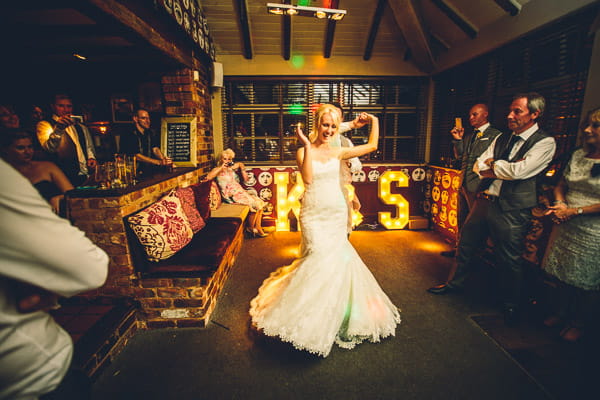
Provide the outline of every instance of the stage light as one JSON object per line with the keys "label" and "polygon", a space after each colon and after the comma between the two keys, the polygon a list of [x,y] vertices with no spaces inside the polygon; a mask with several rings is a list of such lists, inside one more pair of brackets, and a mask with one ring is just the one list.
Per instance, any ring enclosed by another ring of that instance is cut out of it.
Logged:
{"label": "stage light", "polygon": [[275,3],[267,3],[267,9],[269,13],[276,15],[281,15],[286,14],[291,16],[294,15],[312,17],[319,19],[323,19],[328,18],[337,21],[342,20],[346,14],[347,10],[336,9],[317,7],[309,7],[300,5],[296,5]]}

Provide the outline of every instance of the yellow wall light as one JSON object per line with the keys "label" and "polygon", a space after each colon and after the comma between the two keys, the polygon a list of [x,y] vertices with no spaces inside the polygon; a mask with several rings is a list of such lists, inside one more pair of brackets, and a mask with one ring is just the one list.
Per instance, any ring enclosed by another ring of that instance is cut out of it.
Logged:
{"label": "yellow wall light", "polygon": [[385,204],[396,205],[395,218],[392,217],[390,212],[378,212],[378,217],[379,223],[389,229],[402,229],[408,224],[409,218],[409,203],[401,194],[391,194],[391,183],[395,181],[397,187],[409,187],[409,178],[403,171],[385,171],[378,180],[378,196]]}
{"label": "yellow wall light", "polygon": [[299,172],[294,172],[295,176],[295,184],[288,193],[288,184],[290,180],[289,172],[275,172],[275,181],[277,188],[277,212],[276,231],[290,231],[289,216],[290,209],[298,219],[299,218],[300,212],[300,202],[299,200],[305,189],[301,175]]}
{"label": "yellow wall light", "polygon": [[[363,220],[363,216],[358,210],[352,209],[351,210],[351,219],[352,227],[355,227],[361,224]],[[345,186],[347,190],[348,196],[348,200],[351,204],[355,197],[355,191],[354,187],[350,184],[346,184]]]}

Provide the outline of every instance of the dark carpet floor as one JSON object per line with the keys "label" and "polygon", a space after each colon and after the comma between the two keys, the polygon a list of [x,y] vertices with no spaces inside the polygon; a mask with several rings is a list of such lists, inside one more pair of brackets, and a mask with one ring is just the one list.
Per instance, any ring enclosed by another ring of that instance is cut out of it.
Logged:
{"label": "dark carpet floor", "polygon": [[439,252],[450,247],[434,232],[400,230],[396,231],[357,231],[351,234],[351,241],[390,298],[401,310],[402,321],[395,336],[376,344],[365,343],[350,351],[335,347],[325,359],[294,350],[282,343],[256,335],[249,327],[249,303],[263,280],[276,268],[291,263],[299,241],[299,233],[277,232],[264,239],[247,239],[217,305],[211,324],[203,329],[169,329],[139,332],[94,384],[94,399],[421,399],[545,399],[553,397],[483,330],[470,317],[474,315],[492,315],[497,311],[482,287],[464,295],[434,296],[424,290],[430,286],[444,280],[451,265],[451,259],[440,256]]}

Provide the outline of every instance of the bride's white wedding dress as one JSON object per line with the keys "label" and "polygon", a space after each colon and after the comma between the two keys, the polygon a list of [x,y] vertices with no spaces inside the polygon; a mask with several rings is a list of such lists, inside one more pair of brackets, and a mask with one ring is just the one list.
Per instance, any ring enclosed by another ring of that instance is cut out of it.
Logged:
{"label": "bride's white wedding dress", "polygon": [[378,342],[382,338],[395,334],[396,325],[400,322],[399,312],[386,295],[347,238],[347,205],[340,187],[340,161],[334,158],[325,162],[313,161],[313,182],[306,185],[300,216],[302,238],[300,258],[272,273],[263,283],[256,296],[251,302],[250,313],[254,326],[269,336],[277,336],[297,348],[325,357],[329,354],[334,342],[341,347],[350,349],[364,340]]}

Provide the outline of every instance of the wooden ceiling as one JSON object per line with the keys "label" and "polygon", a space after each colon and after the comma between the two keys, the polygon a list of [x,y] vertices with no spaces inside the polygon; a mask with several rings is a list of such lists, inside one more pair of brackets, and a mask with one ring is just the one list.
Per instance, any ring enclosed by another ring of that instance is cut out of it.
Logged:
{"label": "wooden ceiling", "polygon": [[87,71],[107,71],[107,75],[117,72],[139,73],[149,71],[159,71],[183,65],[193,65],[194,57],[182,38],[175,33],[165,38],[162,32],[177,31],[177,27],[167,27],[168,19],[164,18],[163,26],[156,26],[163,21],[155,17],[156,11],[153,7],[148,8],[148,0],[24,0],[19,2],[3,2],[0,6],[0,33],[3,38],[5,55],[11,57],[3,63],[4,69],[13,72],[37,70],[42,73],[46,70]]}
{"label": "wooden ceiling", "polygon": [[202,7],[206,15],[211,33],[215,41],[218,55],[242,55],[247,59],[262,55],[279,55],[286,60],[297,53],[305,56],[318,55],[328,58],[339,56],[353,56],[367,60],[377,57],[386,57],[402,54],[403,58],[412,62],[425,73],[435,70],[435,61],[438,55],[456,45],[477,37],[479,30],[508,15],[518,15],[522,7],[527,7],[528,0],[296,0],[291,4],[348,10],[345,18],[338,22],[307,17],[271,15],[267,11],[266,2],[279,2],[262,0],[202,0]]}
{"label": "wooden ceiling", "polygon": [[[215,44],[217,60],[220,56],[252,60],[264,56],[285,61],[297,55],[330,59],[343,58],[343,63],[354,58],[364,64],[377,60],[396,60],[409,63],[425,75],[441,71],[445,59],[476,42],[479,54],[497,46],[502,42],[489,39],[489,33],[508,21],[538,21],[547,8],[550,19],[560,17],[561,5],[575,3],[573,7],[561,6],[565,13],[594,1],[590,0],[450,0],[279,0],[308,6],[345,9],[347,13],[343,20],[337,22],[309,17],[285,17],[268,14],[266,4],[277,0],[167,0],[174,3],[197,1],[205,15],[210,33]],[[87,56],[87,65],[116,76],[126,68],[133,73],[152,70],[157,72],[183,65],[197,68],[201,54],[181,29],[157,7],[157,0],[24,0],[11,2],[3,1],[0,5],[0,33],[4,39],[4,52],[8,60],[2,66],[19,72],[23,69],[75,68],[79,71],[82,61],[73,54]],[[511,38],[526,32],[517,29]]]}

